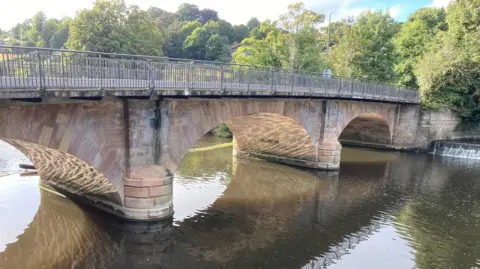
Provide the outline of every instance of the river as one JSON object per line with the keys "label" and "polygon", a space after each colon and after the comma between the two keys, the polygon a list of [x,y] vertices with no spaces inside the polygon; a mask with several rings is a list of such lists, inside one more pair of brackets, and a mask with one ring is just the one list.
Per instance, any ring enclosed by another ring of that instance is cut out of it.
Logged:
{"label": "river", "polygon": [[[0,269],[75,268],[143,269],[152,268],[273,268],[384,269],[438,268],[447,269],[480,268],[480,161],[439,156],[370,150],[358,148],[343,148],[341,167],[339,172],[320,172],[249,159],[233,158],[231,147],[189,153],[174,176],[174,223],[133,224],[120,222],[98,211],[81,207],[67,199],[39,188],[39,177],[20,177],[18,164],[29,162],[21,154],[6,144],[0,143]],[[206,136],[197,146],[207,146],[226,141]]]}

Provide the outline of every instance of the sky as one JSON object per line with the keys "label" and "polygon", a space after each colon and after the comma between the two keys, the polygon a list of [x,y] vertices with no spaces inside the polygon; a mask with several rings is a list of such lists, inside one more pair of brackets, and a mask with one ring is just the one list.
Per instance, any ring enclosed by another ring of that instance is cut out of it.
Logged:
{"label": "sky", "polygon": [[[197,5],[201,8],[209,8],[218,11],[219,17],[228,21],[233,24],[239,24],[246,23],[250,17],[256,17],[261,20],[270,19],[277,19],[281,14],[285,13],[289,4],[297,2],[294,0],[178,0],[124,0],[128,6],[134,4],[144,8],[155,6],[173,12],[177,9],[180,4],[186,2]],[[304,0],[306,7],[319,13],[328,14],[333,11],[332,21],[336,21],[351,15],[355,16],[368,9],[377,9],[389,10],[392,17],[399,21],[405,21],[409,14],[420,8],[428,6],[441,7],[446,7],[451,0]],[[3,0],[0,9],[0,29],[8,30],[17,23],[21,22],[31,17],[38,11],[44,11],[48,18],[61,18],[67,16],[73,17],[78,9],[89,8],[93,5],[94,0]]]}

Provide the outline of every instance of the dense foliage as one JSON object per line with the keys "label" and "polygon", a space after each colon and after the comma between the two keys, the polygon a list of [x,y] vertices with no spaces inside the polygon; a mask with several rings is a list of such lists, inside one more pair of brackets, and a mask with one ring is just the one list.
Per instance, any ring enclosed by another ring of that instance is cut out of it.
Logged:
{"label": "dense foliage", "polygon": [[234,25],[220,18],[214,9],[202,9],[189,3],[181,4],[176,12],[169,12],[157,7],[152,7],[146,10],[109,0],[97,0],[92,8],[79,11],[74,18],[48,19],[42,11],[7,31],[0,30],[0,43],[18,45],[155,55],[216,61],[232,61],[237,63],[321,72],[328,69],[334,74],[387,83],[420,90],[424,107],[435,109],[447,108],[457,113],[468,125],[476,124],[480,121],[479,72],[480,52],[480,0],[455,0],[446,8],[422,8],[410,15],[405,23],[396,22],[388,13],[381,11],[366,11],[353,20],[325,23],[325,15],[308,9],[300,2],[290,5],[287,12],[276,20],[261,21],[252,17],[246,24]]}

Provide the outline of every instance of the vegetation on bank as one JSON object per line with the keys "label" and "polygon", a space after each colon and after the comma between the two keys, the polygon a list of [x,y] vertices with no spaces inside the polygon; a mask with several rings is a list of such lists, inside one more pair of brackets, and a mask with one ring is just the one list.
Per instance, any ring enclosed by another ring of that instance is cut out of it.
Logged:
{"label": "vegetation on bank", "polygon": [[222,123],[223,124],[221,124],[215,128],[214,128],[212,132],[215,136],[225,138],[232,138],[233,136],[230,130],[227,125]]}
{"label": "vegetation on bank", "polygon": [[[321,72],[329,68],[334,75],[354,77],[359,79],[377,81],[420,90],[423,106],[430,109],[450,109],[459,115],[467,126],[476,125],[480,120],[480,0],[455,0],[446,8],[422,8],[411,14],[406,22],[398,23],[385,11],[366,11],[353,20],[345,20],[325,25],[325,15],[307,9],[301,1],[290,5],[286,14],[282,15],[275,21],[268,20],[261,22],[254,17],[245,24],[233,25],[220,18],[214,9],[200,9],[195,5],[184,3],[173,13],[154,6],[146,10],[107,0],[97,0],[91,9],[80,10],[74,18],[48,19],[42,12],[6,31],[0,31],[0,41],[8,44],[121,53],[143,54],[203,60],[222,61]],[[228,135],[226,126],[219,126],[217,134],[221,136]],[[329,27],[331,40],[327,45]]]}

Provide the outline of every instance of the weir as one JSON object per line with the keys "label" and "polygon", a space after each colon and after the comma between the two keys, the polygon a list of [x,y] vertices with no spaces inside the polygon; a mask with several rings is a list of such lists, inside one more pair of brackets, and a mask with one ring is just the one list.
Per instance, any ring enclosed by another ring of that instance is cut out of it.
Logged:
{"label": "weir", "polygon": [[480,159],[480,144],[474,142],[454,141],[435,141],[431,143],[431,149],[430,153],[436,155],[463,158],[474,159]]}

